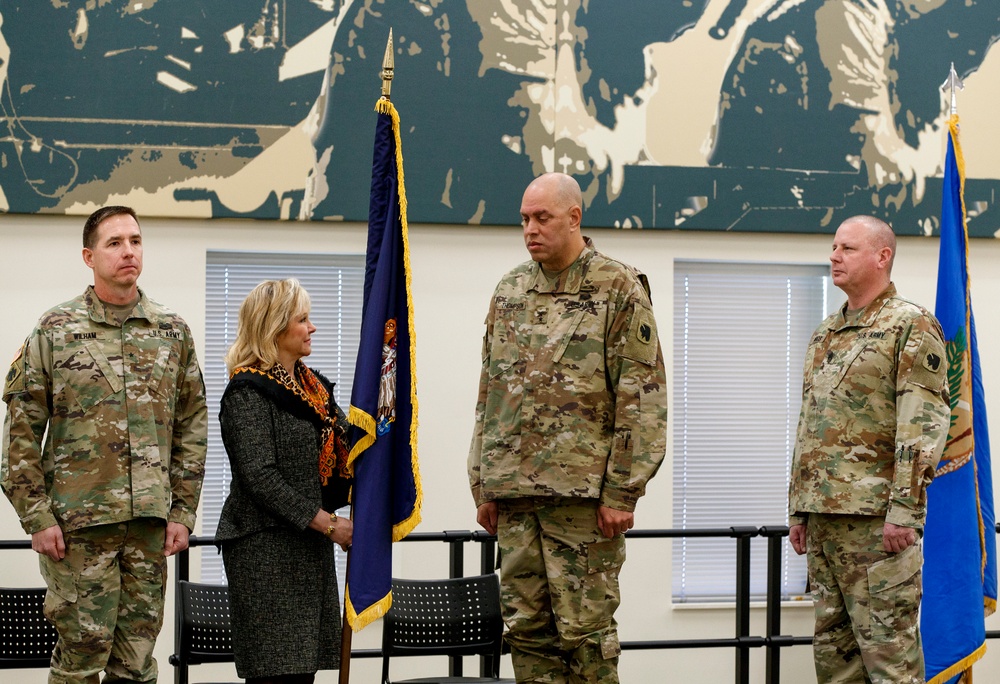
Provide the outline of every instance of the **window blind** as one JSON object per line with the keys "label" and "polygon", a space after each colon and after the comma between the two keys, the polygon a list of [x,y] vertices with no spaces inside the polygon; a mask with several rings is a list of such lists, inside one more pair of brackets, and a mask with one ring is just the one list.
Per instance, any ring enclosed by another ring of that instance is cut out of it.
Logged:
{"label": "window blind", "polygon": [[[677,261],[674,268],[673,527],[690,529],[787,524],[787,489],[800,407],[804,356],[810,335],[832,307],[828,266]],[[735,597],[736,547],[734,539],[680,539],[673,540],[673,598],[675,602],[733,601]],[[788,598],[806,592],[806,564],[785,542],[782,554],[782,594]],[[766,539],[753,539],[751,545],[751,593],[756,599],[766,596]]]}

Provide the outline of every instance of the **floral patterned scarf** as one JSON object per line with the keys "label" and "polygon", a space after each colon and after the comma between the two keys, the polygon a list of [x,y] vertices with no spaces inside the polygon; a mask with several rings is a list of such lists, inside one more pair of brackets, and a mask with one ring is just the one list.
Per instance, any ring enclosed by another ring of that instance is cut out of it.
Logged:
{"label": "floral patterned scarf", "polygon": [[266,370],[256,366],[244,366],[235,368],[230,377],[231,385],[234,380],[247,381],[264,389],[284,408],[294,414],[313,421],[321,429],[320,450],[318,467],[321,483],[325,486],[334,475],[344,479],[350,478],[347,468],[348,452],[345,445],[347,429],[342,415],[336,408],[336,404],[331,399],[328,381],[300,361],[296,361],[294,380],[280,363]]}

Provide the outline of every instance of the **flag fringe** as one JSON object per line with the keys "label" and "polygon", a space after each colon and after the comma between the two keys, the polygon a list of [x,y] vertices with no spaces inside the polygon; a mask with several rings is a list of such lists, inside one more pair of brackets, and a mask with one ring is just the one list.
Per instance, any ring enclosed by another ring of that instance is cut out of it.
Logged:
{"label": "flag fringe", "polygon": [[347,618],[352,630],[356,631],[360,631],[365,627],[380,619],[384,616],[391,606],[392,602],[391,592],[358,614],[355,609],[350,599],[350,592],[348,586],[345,591],[345,611],[347,614]]}
{"label": "flag fringe", "polygon": [[376,431],[376,422],[373,416],[351,404],[348,415],[348,420],[349,424],[359,427],[364,431],[364,436],[359,439],[352,448],[348,455],[347,468],[349,474],[354,476],[354,462],[364,451],[374,443]]}
{"label": "flag fringe", "polygon": [[955,676],[970,670],[973,664],[984,656],[986,652],[986,644],[984,642],[972,653],[945,670],[941,671],[931,679],[927,680],[927,684],[943,684]]}

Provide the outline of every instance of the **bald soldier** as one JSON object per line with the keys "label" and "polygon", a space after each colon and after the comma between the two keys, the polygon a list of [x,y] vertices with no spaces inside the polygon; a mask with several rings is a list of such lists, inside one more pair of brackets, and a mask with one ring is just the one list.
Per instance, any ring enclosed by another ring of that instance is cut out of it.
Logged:
{"label": "bald soldier", "polygon": [[48,680],[51,684],[97,684],[103,670],[105,682],[155,682],[158,675],[153,646],[162,625],[167,557],[187,548],[201,492],[207,441],[205,390],[190,329],[178,315],[149,299],[136,285],[144,263],[142,235],[133,209],[110,205],[94,212],[84,224],[82,257],[95,279],[83,294],[44,313],[8,372],[3,394],[7,406],[0,483],[31,539],[48,589],[43,610],[58,632]]}
{"label": "bald soldier", "polygon": [[620,601],[618,574],[625,557],[624,533],[634,525],[634,507],[665,456],[667,404],[665,370],[645,278],[634,269],[597,252],[591,240],[581,235],[582,201],[579,185],[568,175],[553,173],[536,178],[525,191],[520,211],[525,243],[531,259],[506,274],[494,292],[487,317],[475,429],[467,466],[479,524],[499,538],[503,611],[517,682],[618,682],[619,643],[614,613]]}
{"label": "bald soldier", "polygon": [[920,539],[926,513],[926,492],[944,448],[950,420],[945,347],[939,322],[925,309],[899,297],[890,279],[896,243],[891,227],[876,218],[859,216],[846,220],[836,231],[830,258],[833,283],[847,294],[847,303],[817,327],[806,354],[802,405],[789,489],[790,541],[797,554],[806,553],[816,615],[814,653],[818,683],[919,684],[925,679],[918,624],[922,558]]}

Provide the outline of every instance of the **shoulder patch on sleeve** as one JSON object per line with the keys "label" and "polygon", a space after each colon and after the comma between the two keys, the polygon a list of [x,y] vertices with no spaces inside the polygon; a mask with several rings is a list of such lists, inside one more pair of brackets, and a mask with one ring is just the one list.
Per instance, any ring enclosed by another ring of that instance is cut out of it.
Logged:
{"label": "shoulder patch on sleeve", "polygon": [[656,327],[652,312],[644,307],[636,307],[622,353],[624,357],[649,365],[655,365],[658,346],[658,340]]}
{"label": "shoulder patch on sleeve", "polygon": [[25,371],[24,366],[27,341],[20,348],[17,354],[11,364],[6,377],[3,393],[4,401],[11,395],[23,391],[25,387]]}
{"label": "shoulder patch on sleeve", "polygon": [[911,371],[909,381],[931,390],[937,390],[947,383],[948,363],[941,345],[930,335],[925,335],[917,351]]}

